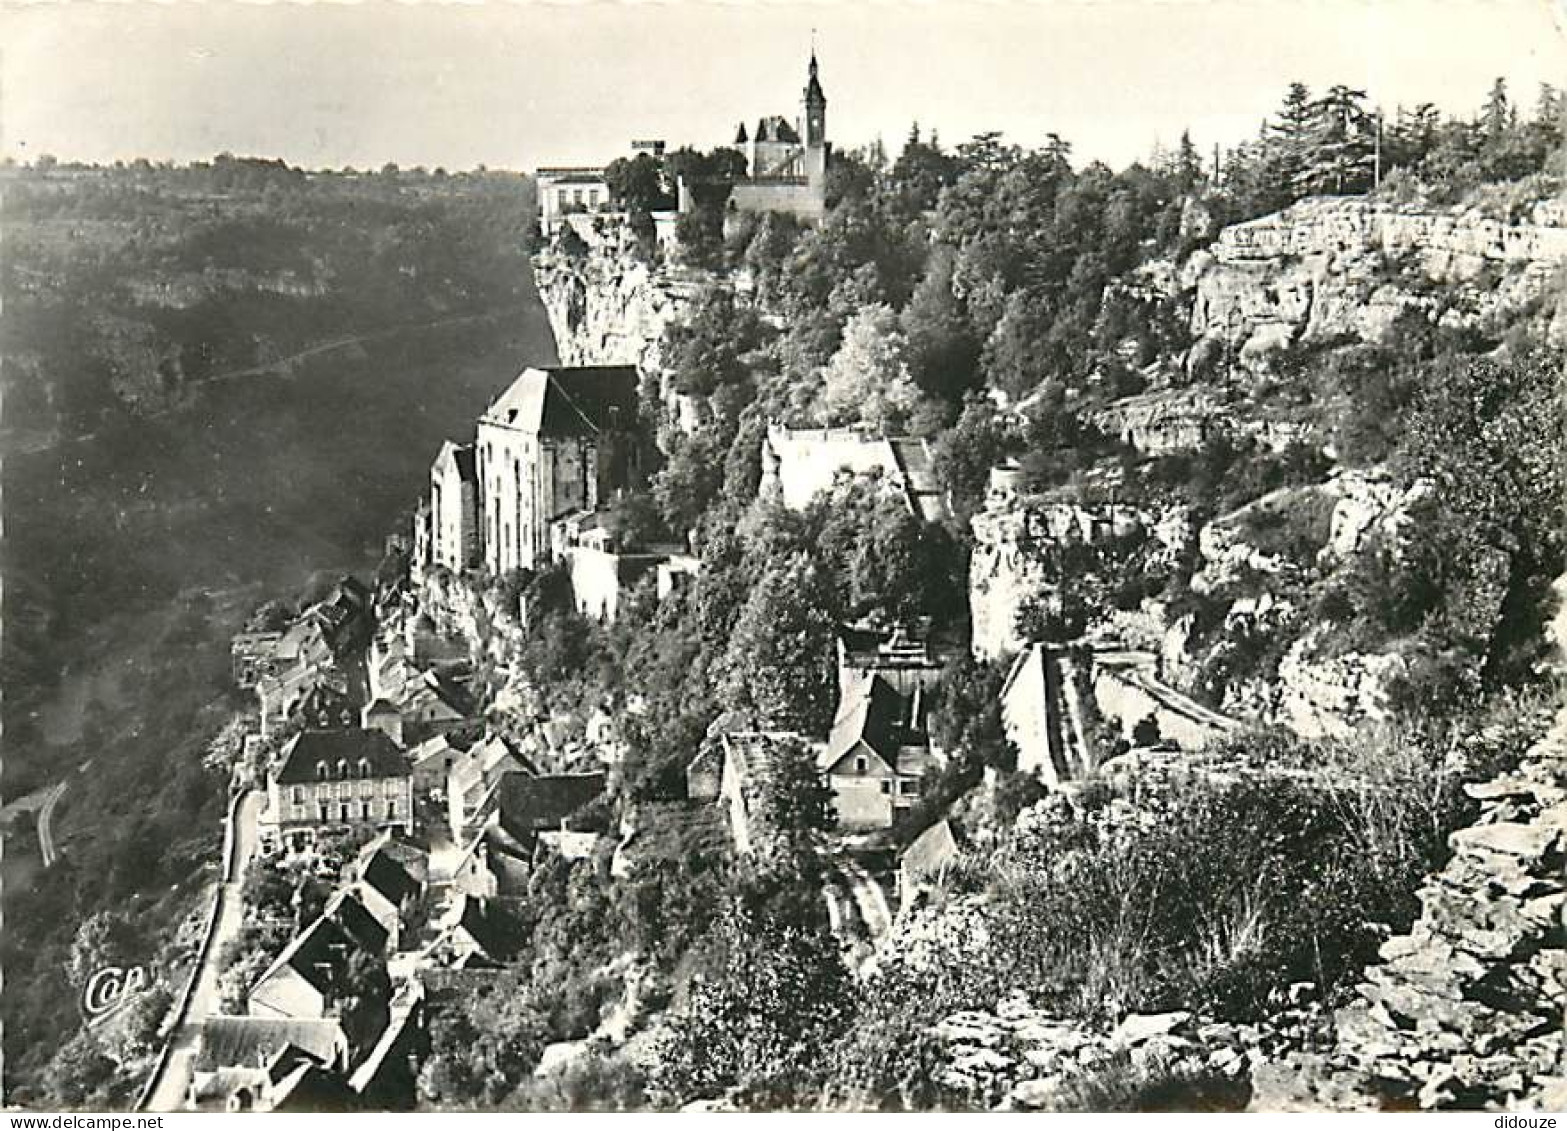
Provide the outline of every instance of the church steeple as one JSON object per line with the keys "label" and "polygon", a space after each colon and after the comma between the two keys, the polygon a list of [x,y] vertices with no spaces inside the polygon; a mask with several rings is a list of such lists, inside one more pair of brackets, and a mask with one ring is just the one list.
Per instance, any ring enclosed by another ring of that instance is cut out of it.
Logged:
{"label": "church steeple", "polygon": [[808,82],[804,92],[805,119],[806,123],[805,139],[807,147],[822,147],[825,143],[825,121],[826,99],[818,77],[818,61],[813,47],[808,68]]}

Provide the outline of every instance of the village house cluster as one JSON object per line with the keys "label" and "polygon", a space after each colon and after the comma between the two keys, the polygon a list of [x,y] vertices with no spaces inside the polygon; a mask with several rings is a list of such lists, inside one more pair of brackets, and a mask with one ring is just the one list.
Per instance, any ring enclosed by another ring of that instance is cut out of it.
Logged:
{"label": "village house cluster", "polygon": [[[347,577],[327,596],[276,631],[244,632],[232,641],[234,679],[257,695],[259,727],[246,741],[251,758],[264,760],[264,797],[256,829],[262,866],[292,862],[313,870],[334,889],[319,914],[295,922],[289,943],[243,991],[235,1010],[199,1018],[185,1105],[192,1110],[265,1111],[412,1107],[426,998],[453,978],[500,968],[520,942],[496,920],[497,902],[520,892],[540,855],[590,856],[610,829],[592,809],[607,787],[605,768],[590,749],[557,743],[548,731],[518,741],[492,730],[474,706],[466,647],[439,637],[403,585],[372,590]],[[346,847],[351,859],[340,873],[319,870]]]}

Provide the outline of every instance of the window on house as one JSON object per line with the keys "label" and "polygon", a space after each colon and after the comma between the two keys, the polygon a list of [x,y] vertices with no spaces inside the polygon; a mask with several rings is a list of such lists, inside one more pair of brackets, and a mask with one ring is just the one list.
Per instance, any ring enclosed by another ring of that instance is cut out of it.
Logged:
{"label": "window on house", "polygon": [[293,787],[292,796],[292,800],[295,805],[299,805],[304,803],[304,792],[302,786],[297,785]]}
{"label": "window on house", "polygon": [[340,759],[337,764],[337,774],[339,778],[346,779],[349,775],[349,769],[346,759]]}
{"label": "window on house", "polygon": [[889,780],[883,780],[880,784],[881,792],[884,794],[891,794],[892,790],[892,782]]}
{"label": "window on house", "polygon": [[339,805],[339,818],[341,822],[345,823],[349,822],[350,818],[349,814],[350,810],[348,803],[344,803]]}
{"label": "window on house", "polygon": [[858,756],[855,763],[857,773],[862,775],[868,773],[868,759],[864,756]]}
{"label": "window on house", "polygon": [[367,759],[361,758],[359,764],[360,776],[363,778],[370,778],[370,765]]}
{"label": "window on house", "polygon": [[387,804],[387,818],[395,818],[397,815],[397,803],[395,799],[388,799]]}
{"label": "window on house", "polygon": [[899,791],[903,796],[916,795],[919,791],[919,782],[916,780],[905,780],[899,783]]}
{"label": "window on house", "polygon": [[327,779],[329,773],[327,764],[321,761],[318,765],[318,779],[324,781]]}
{"label": "window on house", "polygon": [[324,823],[329,820],[329,806],[323,801],[318,804],[318,818],[320,822]]}
{"label": "window on house", "polygon": [[361,819],[368,820],[372,817],[371,808],[371,802],[367,800],[362,802],[361,809]]}

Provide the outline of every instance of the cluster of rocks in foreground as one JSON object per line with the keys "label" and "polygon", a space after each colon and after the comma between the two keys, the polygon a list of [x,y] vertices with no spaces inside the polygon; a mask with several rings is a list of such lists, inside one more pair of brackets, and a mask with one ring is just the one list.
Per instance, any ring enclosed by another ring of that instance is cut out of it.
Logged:
{"label": "cluster of rocks in foreground", "polygon": [[1464,788],[1482,807],[1477,822],[1450,835],[1451,859],[1419,889],[1422,912],[1408,933],[1383,942],[1379,962],[1366,970],[1353,1002],[1331,1013],[1303,1001],[1311,987],[1296,987],[1295,1000],[1259,1026],[1205,1020],[1184,1012],[1129,1016],[1111,1031],[1045,1014],[1017,992],[989,1009],[949,1015],[929,1030],[943,1048],[936,1081],[952,1106],[1013,1110],[1057,1110],[1125,1103],[1181,1110],[1248,1107],[1252,1110],[1561,1110],[1567,1104],[1567,782],[1567,708],[1550,734],[1527,752],[1516,770]]}
{"label": "cluster of rocks in foreground", "polygon": [[1109,1032],[1049,1015],[1033,1007],[1021,991],[999,1001],[993,1011],[970,1010],[950,1015],[930,1029],[943,1048],[943,1062],[935,1081],[952,1106],[985,1108],[1002,1111],[1058,1110],[1097,1106],[1103,1102],[1102,1082],[1113,1077],[1125,1082],[1173,1083],[1157,1106],[1188,1108],[1245,1106],[1249,1070],[1264,1060],[1264,1036],[1257,1027],[1198,1020],[1186,1011],[1130,1015]]}
{"label": "cluster of rocks in foreground", "polygon": [[1452,859],[1421,888],[1422,913],[1409,934],[1389,939],[1380,949],[1381,963],[1368,969],[1356,1002],[1335,1014],[1336,1045],[1328,1053],[1296,1053],[1254,1071],[1255,1107],[1271,1109],[1303,1108],[1368,1109],[1402,1106],[1430,1109],[1567,1109],[1567,1043],[1562,1026],[1567,1003],[1567,714],[1565,710],[1550,734],[1526,753],[1517,771],[1465,789],[1483,805],[1478,822],[1451,835]]}

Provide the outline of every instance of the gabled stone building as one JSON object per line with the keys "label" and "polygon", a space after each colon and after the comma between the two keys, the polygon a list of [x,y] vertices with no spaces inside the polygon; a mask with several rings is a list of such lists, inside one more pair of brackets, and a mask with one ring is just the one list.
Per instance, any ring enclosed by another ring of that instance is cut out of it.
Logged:
{"label": "gabled stone building", "polygon": [[268,804],[260,821],[261,840],[271,848],[304,846],[325,830],[354,828],[391,829],[411,836],[414,826],[413,777],[406,757],[393,740],[380,730],[343,729],[302,731],[287,742],[268,774]]}
{"label": "gabled stone building", "polygon": [[480,418],[477,435],[477,470],[484,566],[494,575],[517,569],[534,569],[549,561],[551,552],[550,524],[570,512],[595,509],[641,477],[641,462],[637,439],[637,371],[633,365],[526,369]]}
{"label": "gabled stone building", "polygon": [[942,765],[941,756],[933,749],[925,729],[922,691],[917,686],[911,696],[902,695],[879,673],[853,675],[843,695],[826,744],[816,761],[831,790],[840,828],[849,829],[890,828],[897,813],[912,806],[920,795],[923,779]]}
{"label": "gabled stone building", "polygon": [[475,447],[446,441],[431,468],[429,512],[429,561],[457,573],[479,563],[481,553],[479,535],[478,484]]}

